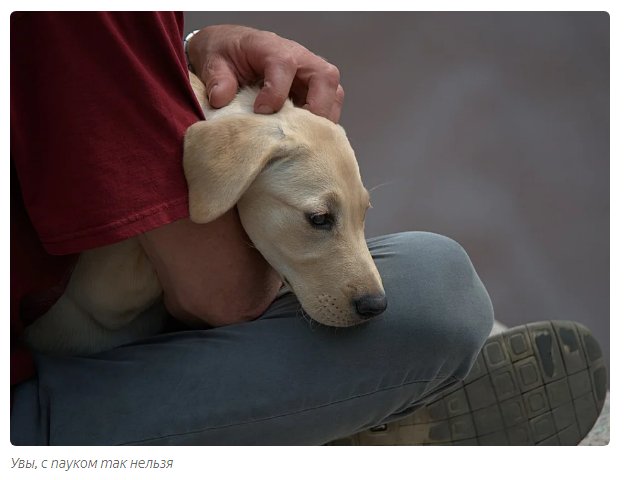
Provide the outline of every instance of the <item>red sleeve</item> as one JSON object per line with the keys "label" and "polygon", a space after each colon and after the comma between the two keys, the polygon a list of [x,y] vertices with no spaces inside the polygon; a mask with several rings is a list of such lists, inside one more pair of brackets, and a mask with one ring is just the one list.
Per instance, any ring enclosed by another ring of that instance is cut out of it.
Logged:
{"label": "red sleeve", "polygon": [[183,48],[183,13],[165,12],[30,12],[11,16],[11,152],[21,187],[25,208],[39,238],[48,254],[63,255],[107,245],[188,216],[187,188],[182,169],[182,139],[186,128],[203,117],[190,85]]}
{"label": "red sleeve", "polygon": [[167,12],[79,12],[64,13],[42,12],[16,12],[11,15],[11,295],[11,384],[19,383],[34,374],[33,359],[20,341],[22,327],[45,313],[62,294],[79,252],[119,241],[187,216],[187,189],[181,165],[183,134],[187,127],[203,117],[190,86],[182,44],[184,14]]}

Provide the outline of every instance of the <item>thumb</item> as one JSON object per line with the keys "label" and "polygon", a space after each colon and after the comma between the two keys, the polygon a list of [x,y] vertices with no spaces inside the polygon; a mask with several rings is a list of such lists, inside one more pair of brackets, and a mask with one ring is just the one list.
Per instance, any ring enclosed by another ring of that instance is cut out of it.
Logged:
{"label": "thumb", "polygon": [[207,67],[206,67],[203,80],[206,86],[210,104],[214,108],[220,108],[226,106],[232,101],[236,94],[239,86],[237,77],[234,67],[227,61],[221,57],[217,57],[209,60]]}

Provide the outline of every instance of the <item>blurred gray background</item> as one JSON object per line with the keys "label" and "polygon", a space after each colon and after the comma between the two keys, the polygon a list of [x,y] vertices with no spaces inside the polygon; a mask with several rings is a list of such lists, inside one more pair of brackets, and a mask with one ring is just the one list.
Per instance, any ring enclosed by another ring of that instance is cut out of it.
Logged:
{"label": "blurred gray background", "polygon": [[555,319],[575,320],[592,328],[609,359],[609,19],[608,13],[560,12],[545,13],[291,12],[188,12],[186,16],[186,32],[209,25],[231,23],[268,30],[298,42],[339,67],[346,97],[341,120],[357,154],[364,183],[372,192],[373,209],[367,216],[367,237],[405,230],[426,230],[450,236],[465,247],[492,297],[497,319],[510,326],[532,321]]}

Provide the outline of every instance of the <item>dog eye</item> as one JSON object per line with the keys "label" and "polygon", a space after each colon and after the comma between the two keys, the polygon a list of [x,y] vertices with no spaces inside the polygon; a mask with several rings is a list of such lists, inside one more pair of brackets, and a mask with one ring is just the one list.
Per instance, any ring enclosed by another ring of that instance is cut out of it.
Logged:
{"label": "dog eye", "polygon": [[326,214],[313,214],[308,217],[311,224],[314,228],[328,229],[331,227],[332,221],[330,215]]}

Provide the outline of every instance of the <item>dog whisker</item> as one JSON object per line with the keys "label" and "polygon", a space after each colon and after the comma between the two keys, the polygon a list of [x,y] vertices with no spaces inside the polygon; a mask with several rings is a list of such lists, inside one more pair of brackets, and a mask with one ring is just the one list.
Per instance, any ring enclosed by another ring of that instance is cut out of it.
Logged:
{"label": "dog whisker", "polygon": [[392,185],[398,182],[399,182],[400,179],[396,179],[385,182],[384,182],[376,186],[371,188],[372,189],[367,189],[369,193],[370,193],[378,188],[383,186]]}
{"label": "dog whisker", "polygon": [[[312,329],[315,330],[314,326],[315,324],[317,329],[320,325],[325,327],[325,331],[329,331],[333,329],[335,335],[340,328],[340,327],[323,324],[314,319],[308,312],[307,316],[308,320]],[[321,312],[321,308],[317,308],[316,310],[312,312],[312,315],[316,315],[317,313]],[[303,314],[306,315],[306,314],[303,310],[303,308],[301,308]]]}
{"label": "dog whisker", "polygon": [[313,319],[308,315],[306,313],[303,308],[304,307],[300,307],[299,312],[302,316],[308,323],[311,329],[314,330],[312,323],[312,321]]}

